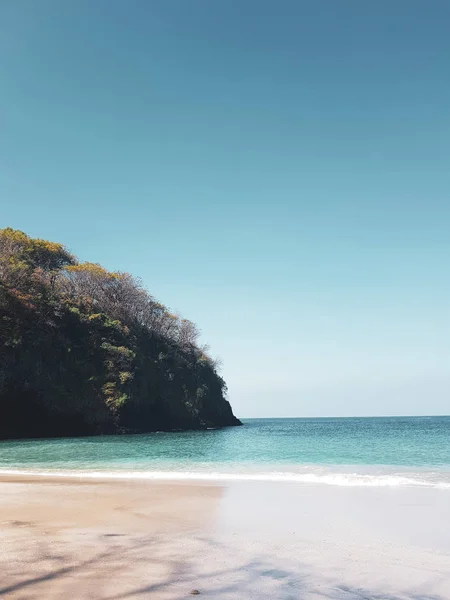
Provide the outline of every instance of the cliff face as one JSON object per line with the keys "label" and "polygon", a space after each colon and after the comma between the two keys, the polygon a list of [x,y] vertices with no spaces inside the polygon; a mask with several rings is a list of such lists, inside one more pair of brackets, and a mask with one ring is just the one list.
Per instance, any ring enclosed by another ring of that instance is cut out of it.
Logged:
{"label": "cliff face", "polygon": [[197,332],[194,325],[171,314],[148,294],[135,279],[125,273],[109,273],[96,264],[80,264],[61,245],[29,238],[24,233],[0,229],[0,438],[72,436],[182,429],[194,429],[239,425],[225,396],[226,387],[213,362],[196,343]]}

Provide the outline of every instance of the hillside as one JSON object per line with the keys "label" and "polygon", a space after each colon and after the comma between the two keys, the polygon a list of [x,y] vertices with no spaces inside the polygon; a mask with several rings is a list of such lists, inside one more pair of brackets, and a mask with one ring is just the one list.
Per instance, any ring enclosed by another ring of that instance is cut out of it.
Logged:
{"label": "hillside", "polygon": [[111,272],[94,263],[81,263],[61,244],[31,238],[22,232],[7,228],[0,232],[0,438],[77,436],[164,430],[193,429],[239,425],[225,396],[226,385],[218,373],[214,362],[198,344],[198,333],[194,324],[171,313],[145,290],[137,279],[127,273]]}

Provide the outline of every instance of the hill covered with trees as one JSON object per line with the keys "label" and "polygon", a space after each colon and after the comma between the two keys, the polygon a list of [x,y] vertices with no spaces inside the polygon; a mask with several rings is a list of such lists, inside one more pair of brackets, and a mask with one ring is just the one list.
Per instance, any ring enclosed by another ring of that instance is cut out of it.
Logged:
{"label": "hill covered with trees", "polygon": [[20,231],[7,228],[0,231],[0,438],[71,436],[186,429],[199,429],[240,424],[225,397],[226,387],[213,361],[198,343],[198,332],[194,324],[171,313],[148,293],[136,278],[126,273],[108,271],[95,263],[81,263],[61,244],[32,238]]}

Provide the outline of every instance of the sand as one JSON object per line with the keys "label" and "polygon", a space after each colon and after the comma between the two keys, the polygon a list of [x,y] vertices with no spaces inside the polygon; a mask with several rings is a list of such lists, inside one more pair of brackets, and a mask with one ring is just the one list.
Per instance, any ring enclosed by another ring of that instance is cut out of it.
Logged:
{"label": "sand", "polygon": [[121,481],[82,481],[8,477],[0,480],[0,597],[11,599],[174,599],[190,598],[191,590],[198,589],[203,598],[276,600],[312,599],[333,600],[439,600],[450,599],[450,492],[428,488],[352,488],[318,485],[242,482],[227,484]]}

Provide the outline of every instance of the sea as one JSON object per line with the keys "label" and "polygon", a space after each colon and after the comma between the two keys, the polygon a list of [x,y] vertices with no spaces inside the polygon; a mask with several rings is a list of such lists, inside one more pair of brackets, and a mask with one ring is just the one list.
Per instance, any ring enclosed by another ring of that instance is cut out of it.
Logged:
{"label": "sea", "polygon": [[97,437],[0,441],[0,475],[19,474],[61,477],[172,480],[253,481],[288,482],[307,485],[316,484],[339,486],[400,486],[431,487],[450,491],[450,416],[426,417],[243,419],[243,426],[215,430]]}

